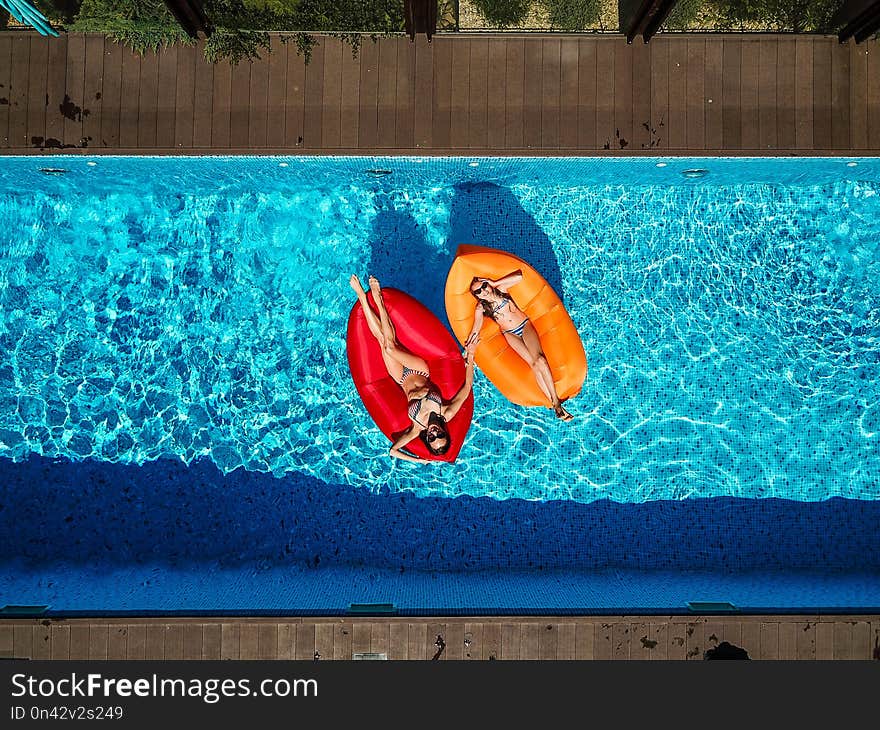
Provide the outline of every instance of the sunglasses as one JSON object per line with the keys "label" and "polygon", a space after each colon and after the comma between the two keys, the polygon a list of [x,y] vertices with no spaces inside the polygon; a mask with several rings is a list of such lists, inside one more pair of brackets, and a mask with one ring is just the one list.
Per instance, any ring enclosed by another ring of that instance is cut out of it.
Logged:
{"label": "sunglasses", "polygon": [[475,289],[471,290],[475,294],[482,293],[482,292],[490,287],[489,283],[484,281],[480,286]]}
{"label": "sunglasses", "polygon": [[427,434],[426,439],[427,443],[432,443],[436,440],[441,439],[445,439],[446,435],[443,433],[435,433],[431,434]]}

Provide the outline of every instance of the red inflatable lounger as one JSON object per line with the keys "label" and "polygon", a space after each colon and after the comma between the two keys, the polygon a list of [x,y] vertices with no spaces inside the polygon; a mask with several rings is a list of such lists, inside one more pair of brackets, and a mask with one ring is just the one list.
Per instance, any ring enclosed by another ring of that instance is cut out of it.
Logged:
{"label": "red inflatable lounger", "polygon": [[[399,290],[389,288],[383,290],[383,298],[400,343],[407,349],[425,359],[428,363],[431,379],[439,388],[444,401],[448,401],[460,390],[465,378],[465,368],[459,345],[435,315],[417,300]],[[379,344],[370,331],[360,304],[356,303],[349,316],[347,332],[347,356],[354,383],[367,410],[379,428],[392,442],[410,426],[406,397],[402,389],[389,375],[386,369]],[[448,424],[451,440],[449,451],[441,456],[432,455],[420,439],[414,439],[405,449],[424,459],[451,462],[455,460],[464,442],[473,414],[473,394],[471,393],[457,414]],[[373,310],[377,311],[370,291],[367,296]]]}

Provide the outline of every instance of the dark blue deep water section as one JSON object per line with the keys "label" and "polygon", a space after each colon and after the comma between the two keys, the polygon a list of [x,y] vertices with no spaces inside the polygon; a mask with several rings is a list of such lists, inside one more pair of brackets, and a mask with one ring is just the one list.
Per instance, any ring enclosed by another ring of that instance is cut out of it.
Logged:
{"label": "dark blue deep water section", "polygon": [[687,600],[731,600],[743,610],[863,610],[880,605],[880,503],[838,498],[817,502],[723,497],[642,503],[498,500],[486,498],[424,498],[405,493],[374,494],[296,474],[281,478],[239,469],[223,475],[208,459],[190,465],[166,459],[137,466],[33,457],[19,464],[0,459],[0,562],[12,567],[0,582],[0,603],[51,605],[62,612],[189,611],[341,613],[353,602],[394,602],[403,613],[465,613],[627,610],[681,612]]}

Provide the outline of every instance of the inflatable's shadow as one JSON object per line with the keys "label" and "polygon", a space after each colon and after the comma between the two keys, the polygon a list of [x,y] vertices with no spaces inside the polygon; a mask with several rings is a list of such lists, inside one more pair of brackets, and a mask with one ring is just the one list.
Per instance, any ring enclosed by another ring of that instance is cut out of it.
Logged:
{"label": "inflatable's shadow", "polygon": [[481,498],[420,498],[408,493],[380,494],[293,474],[281,479],[240,469],[224,475],[207,459],[188,466],[177,460],[162,460],[137,466],[33,456],[21,464],[0,458],[0,561],[24,560],[30,566],[61,564],[129,566],[145,562],[181,566],[260,564],[317,568],[328,565],[353,565],[400,570],[682,570],[742,571],[780,569],[873,570],[880,568],[880,502],[835,498],[820,503],[726,497],[627,504],[603,501],[587,504],[565,501],[543,502]]}
{"label": "inflatable's shadow", "polygon": [[451,204],[449,244],[453,253],[459,244],[468,243],[504,250],[523,259],[536,269],[564,301],[562,277],[556,256],[548,236],[529,213],[525,211],[516,196],[507,188],[486,182],[458,184],[455,188],[455,193]]}

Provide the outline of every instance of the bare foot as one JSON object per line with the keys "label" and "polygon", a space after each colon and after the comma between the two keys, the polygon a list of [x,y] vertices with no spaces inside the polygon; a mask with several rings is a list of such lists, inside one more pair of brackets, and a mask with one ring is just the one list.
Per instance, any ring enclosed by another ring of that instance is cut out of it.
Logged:
{"label": "bare foot", "polygon": [[564,421],[570,421],[573,419],[573,415],[566,410],[560,403],[559,405],[554,408],[555,413],[557,417]]}
{"label": "bare foot", "polygon": [[371,275],[368,280],[370,290],[373,292],[374,296],[377,296],[381,294],[381,288],[378,279],[374,276]]}
{"label": "bare foot", "polygon": [[350,278],[349,282],[351,287],[355,292],[359,299],[366,296],[365,291],[362,285],[359,280],[358,276],[353,274]]}

